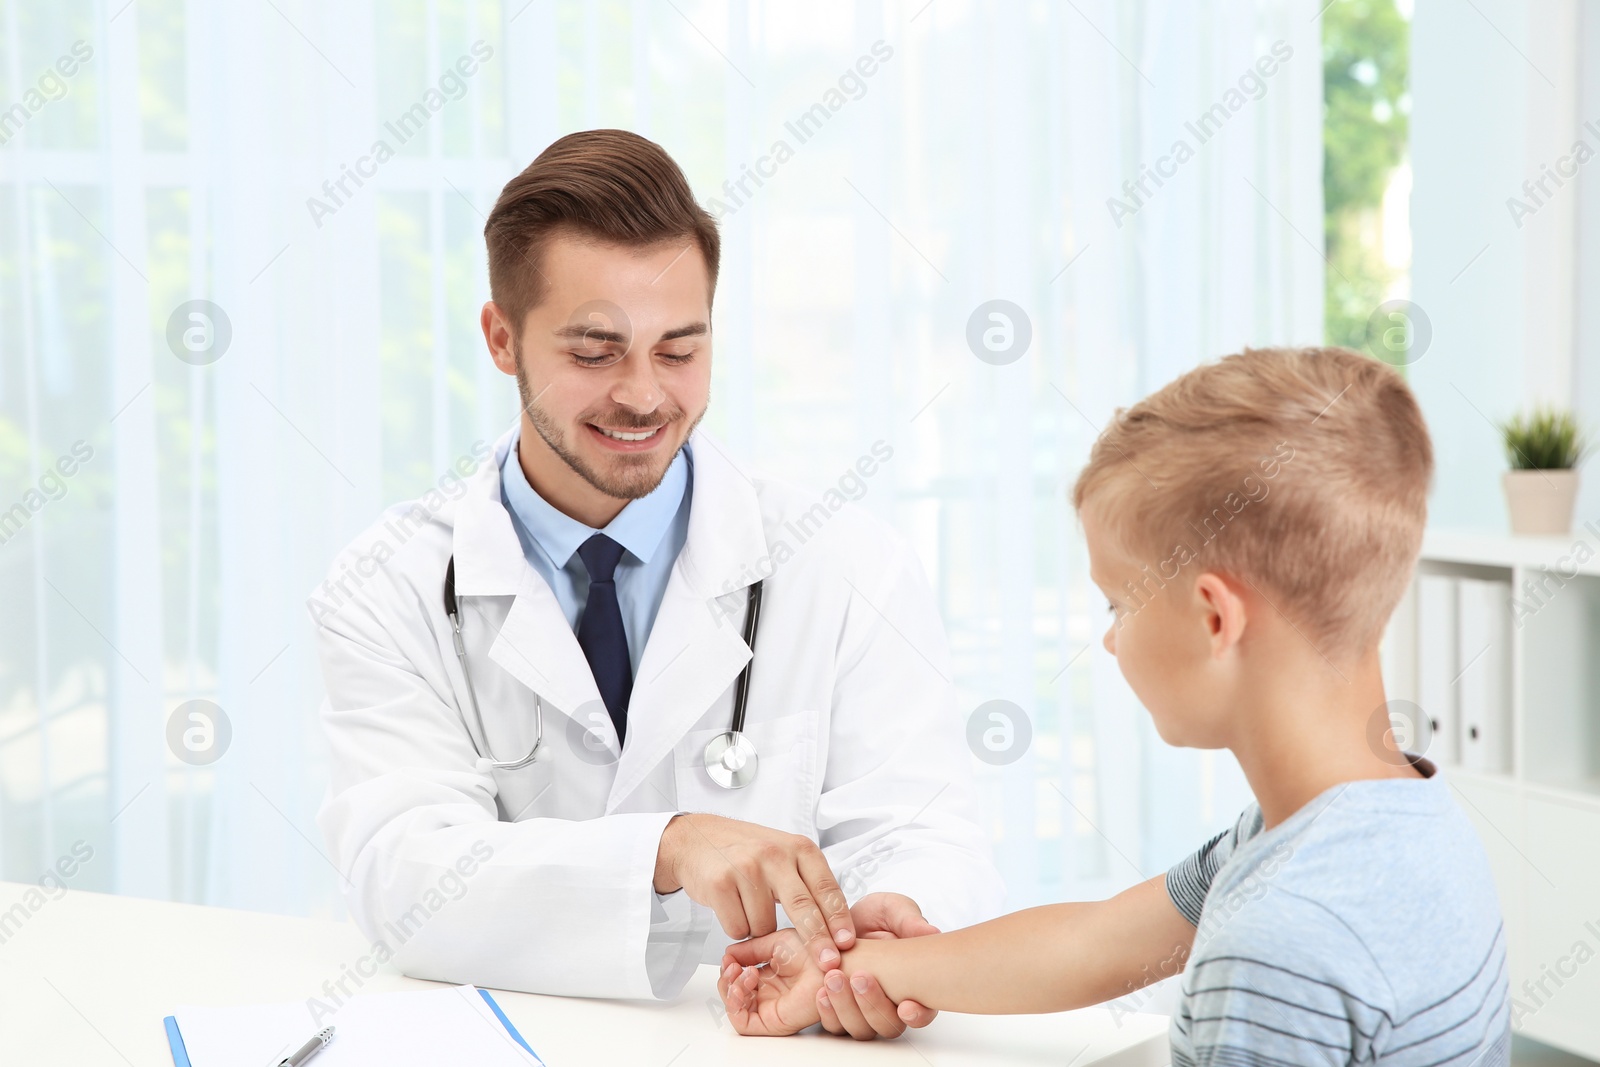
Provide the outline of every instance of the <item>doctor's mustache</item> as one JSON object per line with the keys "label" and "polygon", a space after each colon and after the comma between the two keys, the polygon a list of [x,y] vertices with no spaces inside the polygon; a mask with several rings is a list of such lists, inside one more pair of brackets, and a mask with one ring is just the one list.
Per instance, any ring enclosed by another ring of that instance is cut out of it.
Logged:
{"label": "doctor's mustache", "polygon": [[[687,417],[685,410],[668,400],[667,404],[648,415],[641,415],[619,406],[582,412],[577,418],[578,423],[592,423],[623,431],[648,430],[667,423],[675,423]],[[537,403],[544,390],[533,391],[519,354],[514,348],[513,353],[516,358],[516,378],[522,409],[534,417],[536,423],[553,424],[548,415]],[[709,390],[707,396],[707,411],[710,403]],[[695,420],[696,424],[703,415],[703,411]]]}
{"label": "doctor's mustache", "polygon": [[669,409],[661,409],[649,415],[643,415],[621,408],[608,409],[603,412],[587,412],[580,416],[578,421],[621,431],[644,431],[682,420],[686,415],[681,408],[674,407]]}

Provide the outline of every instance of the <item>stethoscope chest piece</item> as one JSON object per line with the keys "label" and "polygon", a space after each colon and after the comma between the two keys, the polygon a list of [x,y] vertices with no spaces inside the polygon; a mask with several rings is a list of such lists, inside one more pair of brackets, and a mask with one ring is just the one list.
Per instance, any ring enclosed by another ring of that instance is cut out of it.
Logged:
{"label": "stethoscope chest piece", "polygon": [[704,760],[707,773],[715,784],[727,789],[739,789],[749,784],[756,777],[759,761],[754,744],[744,733],[736,731],[726,731],[714,737],[707,745],[704,752]]}
{"label": "stethoscope chest piece", "polygon": [[751,783],[757,776],[759,761],[754,743],[744,732],[751,671],[762,601],[763,581],[758,581],[749,587],[743,640],[751,650],[751,657],[735,683],[734,708],[728,730],[713,737],[704,750],[704,763],[707,774],[713,783],[725,789],[740,789]]}
{"label": "stethoscope chest piece", "polygon": [[[742,789],[756,778],[759,762],[754,743],[743,733],[762,599],[763,581],[757,580],[748,589],[743,638],[751,653],[735,684],[734,706],[729,728],[712,739],[705,748],[704,761],[707,773],[713,783],[727,789]],[[469,738],[482,766],[491,770],[515,770],[535,763],[544,739],[542,701],[535,693],[535,735],[532,747],[524,757],[511,761],[497,761],[490,746],[468,668],[458,603],[455,591],[454,555],[448,560],[443,591],[445,611],[452,628],[452,641],[458,657],[478,732],[490,749],[485,757],[468,728]],[[465,711],[461,715],[465,726]]]}

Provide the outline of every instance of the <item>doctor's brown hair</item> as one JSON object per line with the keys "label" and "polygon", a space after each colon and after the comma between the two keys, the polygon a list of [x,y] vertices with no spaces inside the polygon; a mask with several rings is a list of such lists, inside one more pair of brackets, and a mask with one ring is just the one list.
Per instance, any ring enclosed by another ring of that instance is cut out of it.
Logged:
{"label": "doctor's brown hair", "polygon": [[1346,348],[1251,349],[1193,369],[1129,408],[1120,410],[1098,438],[1072,492],[1073,506],[1081,512],[1089,501],[1128,555],[1145,563],[1134,592],[1148,596],[1167,581],[1209,570],[1249,582],[1327,654],[1354,659],[1374,647],[1407,586],[1421,546],[1434,456],[1424,418],[1410,389],[1396,369]]}
{"label": "doctor's brown hair", "polygon": [[564,231],[622,245],[642,247],[673,239],[691,238],[698,244],[708,270],[708,302],[715,289],[721,245],[715,221],[696,201],[680,168],[658,144],[627,130],[599,129],[572,133],[555,141],[503,189],[484,226],[491,296],[519,334],[527,313],[541,302],[546,280],[540,270],[544,245],[552,235]]}

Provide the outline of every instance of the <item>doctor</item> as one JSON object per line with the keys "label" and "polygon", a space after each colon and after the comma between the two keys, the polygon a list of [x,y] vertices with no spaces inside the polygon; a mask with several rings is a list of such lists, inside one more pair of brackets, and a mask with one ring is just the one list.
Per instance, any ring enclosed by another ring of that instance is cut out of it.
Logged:
{"label": "doctor", "polygon": [[[495,366],[517,380],[523,412],[455,499],[396,505],[342,553],[311,605],[327,693],[322,715],[331,747],[331,789],[318,817],[357,923],[410,976],[570,996],[674,998],[700,961],[717,962],[727,941],[773,931],[778,907],[826,964],[857,937],[913,936],[975,922],[998,911],[1001,888],[979,825],[937,607],[914,556],[894,531],[864,512],[745,472],[698,425],[708,406],[719,236],[675,164],[656,144],[624,131],[598,130],[562,137],[505,187],[486,224],[491,296],[480,321]],[[848,985],[832,993],[825,1021],[834,1032],[892,1036],[933,1014]],[[714,743],[731,726],[744,689],[742,731]],[[893,454],[882,442],[863,470]]]}

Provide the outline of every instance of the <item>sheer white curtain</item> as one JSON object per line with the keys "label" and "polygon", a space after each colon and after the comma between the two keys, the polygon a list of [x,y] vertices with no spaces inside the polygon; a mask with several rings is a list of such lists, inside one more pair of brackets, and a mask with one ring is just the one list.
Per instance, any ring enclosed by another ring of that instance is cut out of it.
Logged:
{"label": "sheer white curtain", "polygon": [[[1244,345],[1321,339],[1321,84],[1316,5],[1296,3],[978,3],[488,0],[377,3],[6,2],[0,90],[23,109],[0,115],[0,510],[0,577],[0,876],[32,881],[81,840],[95,851],[73,886],[298,913],[338,913],[337,881],[313,821],[324,783],[318,674],[303,605],[334,552],[388,503],[425,492],[512,418],[515,386],[489,365],[475,322],[486,293],[481,222],[501,185],[560,133],[593,126],[630,127],[664,144],[724,223],[724,260],[715,321],[717,371],[709,426],[754,467],[817,486],[838,485],[912,536],[939,591],[954,651],[962,710],[1008,700],[1020,759],[977,763],[1012,906],[1109,892],[1159,870],[1232,817],[1245,794],[1226,758],[1164,748],[1097,641],[1106,619],[1065,494],[1099,424],[1182,369]],[[221,707],[229,735],[220,759],[199,764],[168,729],[175,709],[195,699]],[[856,460],[883,441],[894,455],[872,478],[847,480]],[[91,54],[67,77],[55,65],[81,41]]]}

